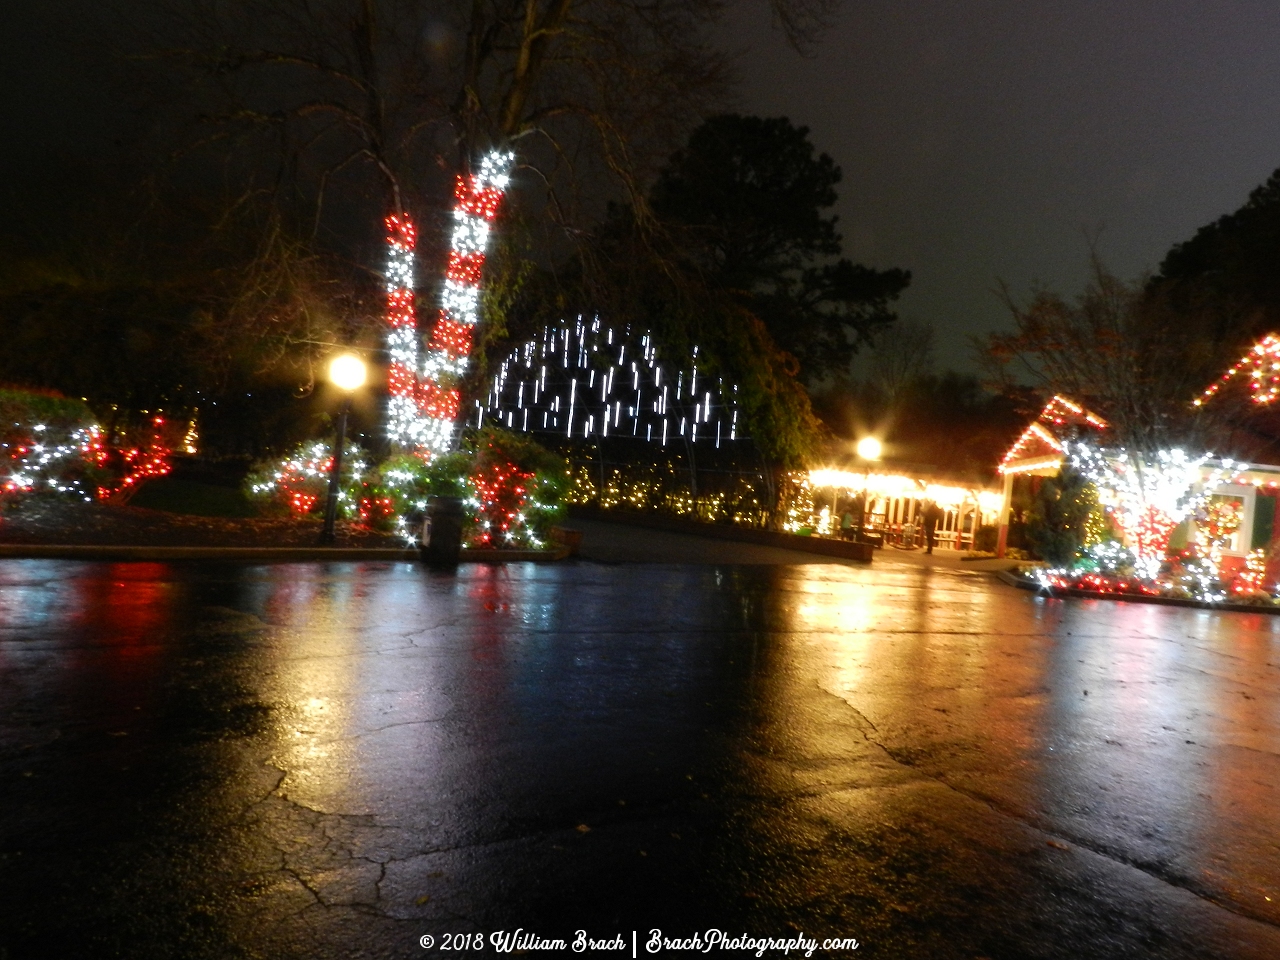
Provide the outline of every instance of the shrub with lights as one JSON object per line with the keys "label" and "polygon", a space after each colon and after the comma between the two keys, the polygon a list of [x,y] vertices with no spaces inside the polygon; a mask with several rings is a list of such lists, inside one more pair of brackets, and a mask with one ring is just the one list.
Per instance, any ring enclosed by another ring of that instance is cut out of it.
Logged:
{"label": "shrub with lights", "polygon": [[[361,448],[351,443],[345,448],[338,504],[340,517],[376,530],[395,531],[411,543],[417,541],[422,517],[432,496],[460,497],[466,509],[464,537],[469,546],[499,548],[544,548],[550,540],[550,527],[562,516],[568,485],[566,462],[524,435],[490,427],[467,434],[461,450],[437,455],[428,461],[411,454],[396,455],[375,467]],[[332,461],[331,447],[323,442],[307,442],[281,460],[259,464],[246,480],[248,495],[271,512],[301,517],[323,513]]]}
{"label": "shrub with lights", "polygon": [[491,426],[467,433],[461,450],[437,455],[429,463],[412,456],[395,457],[381,465],[381,479],[397,507],[397,529],[409,540],[414,540],[430,497],[458,497],[464,504],[464,542],[475,548],[542,549],[550,541],[550,529],[562,515],[570,480],[565,461],[524,435]]}
{"label": "shrub with lights", "polygon": [[[333,460],[332,445],[321,440],[301,443],[283,460],[259,463],[246,479],[246,491],[250,497],[267,511],[299,517],[323,513]],[[362,520],[373,527],[380,523],[384,512],[390,516],[388,505],[377,501],[388,497],[376,483],[377,477],[366,454],[359,446],[349,442],[344,447],[338,499],[338,516],[345,519]]]}
{"label": "shrub with lights", "polygon": [[[1190,457],[1182,449],[1161,450],[1149,458],[1121,450],[1103,450],[1084,443],[1069,444],[1063,478],[1045,485],[1057,489],[1060,497],[1070,490],[1072,503],[1059,511],[1059,515],[1074,514],[1073,523],[1081,535],[1078,549],[1045,556],[1051,565],[1030,571],[1045,587],[1078,589],[1103,594],[1134,594],[1180,598],[1216,603],[1231,599],[1271,604],[1273,599],[1265,590],[1266,551],[1253,551],[1239,574],[1225,583],[1221,568],[1222,553],[1241,524],[1242,512],[1236,499],[1211,496],[1214,489],[1237,478],[1242,469],[1231,461],[1211,461],[1210,456]],[[1175,529],[1194,519],[1197,533],[1188,547],[1171,552],[1170,541]],[[1082,486],[1073,479],[1077,475],[1090,481]],[[1093,507],[1087,503],[1091,496],[1097,497]]]}
{"label": "shrub with lights", "polygon": [[63,397],[57,394],[24,389],[0,388],[0,502],[13,504],[26,495],[54,494],[92,501],[102,487],[110,482],[110,474],[106,468],[108,453],[101,431],[88,408],[82,401]]}
{"label": "shrub with lights", "polygon": [[471,434],[468,444],[471,455],[466,481],[472,493],[464,501],[476,521],[469,540],[471,546],[497,548],[542,548],[548,544],[551,527],[562,515],[569,480],[565,462],[526,436],[496,427],[488,427]]}
{"label": "shrub with lights", "polygon": [[431,497],[454,497],[466,500],[473,495],[467,479],[473,455],[470,451],[461,450],[439,455],[427,461],[415,455],[403,454],[393,456],[380,466],[381,481],[393,506],[394,514],[393,529],[411,543],[417,542],[421,523]]}

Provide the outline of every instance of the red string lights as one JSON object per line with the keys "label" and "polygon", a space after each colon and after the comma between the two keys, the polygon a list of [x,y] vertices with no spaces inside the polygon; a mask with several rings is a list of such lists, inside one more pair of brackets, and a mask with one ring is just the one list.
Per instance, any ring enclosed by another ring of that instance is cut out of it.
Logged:
{"label": "red string lights", "polygon": [[388,436],[393,443],[406,448],[413,448],[420,444],[424,429],[424,419],[418,403],[418,334],[414,307],[413,270],[416,230],[411,220],[405,215],[391,215],[386,218],[388,257],[386,276],[389,367],[388,376]]}
{"label": "red string lights", "polygon": [[492,464],[489,468],[470,477],[479,504],[478,517],[480,529],[477,539],[481,546],[504,546],[513,538],[515,530],[523,526],[523,516],[530,482],[535,477],[534,473],[525,471],[513,464]]}
{"label": "red string lights", "polygon": [[1238,373],[1248,368],[1250,377],[1249,388],[1251,402],[1266,405],[1280,397],[1280,338],[1275,334],[1268,334],[1259,341],[1216,381],[1203,391],[1200,397],[1193,401],[1194,406],[1200,406],[1212,398]]}
{"label": "red string lights", "polygon": [[99,499],[107,499],[117,494],[133,489],[148,478],[166,475],[172,470],[170,459],[173,451],[164,438],[166,422],[162,416],[154,416],[151,422],[151,437],[145,448],[137,447],[123,448],[113,451],[104,451],[102,462],[106,463],[113,454],[124,464],[124,474],[116,483],[99,486],[97,492]]}
{"label": "red string lights", "polygon": [[497,216],[509,179],[508,170],[514,158],[510,152],[493,151],[483,159],[476,173],[458,177],[455,186],[454,229],[439,313],[427,350],[420,393],[422,411],[424,419],[420,443],[429,457],[445,452],[451,447],[454,423],[459,413],[460,399],[456,383],[467,367],[472,342],[472,333],[479,320],[479,294],[491,223]]}

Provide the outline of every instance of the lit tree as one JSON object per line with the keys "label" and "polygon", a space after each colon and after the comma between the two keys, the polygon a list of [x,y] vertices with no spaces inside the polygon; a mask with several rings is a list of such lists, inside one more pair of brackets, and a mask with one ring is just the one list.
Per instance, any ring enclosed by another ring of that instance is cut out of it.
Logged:
{"label": "lit tree", "polygon": [[1202,468],[1212,459],[1207,455],[1191,458],[1181,449],[1159,450],[1151,457],[1124,450],[1102,450],[1081,441],[1068,447],[1073,465],[1098,487],[1119,525],[1137,556],[1136,570],[1143,579],[1155,579],[1167,554],[1170,536],[1178,524],[1199,510],[1217,486],[1230,481],[1240,473],[1229,460],[1207,471]]}
{"label": "lit tree", "polygon": [[[555,239],[581,242],[585,220],[599,214],[601,193],[623,198],[644,217],[643,184],[682,135],[728,90],[727,59],[710,44],[710,31],[723,6],[716,0],[424,0],[247,0],[230,6],[202,2],[173,4],[177,34],[165,46],[199,68],[200,113],[219,123],[206,142],[219,144],[221,168],[260,172],[272,161],[255,136],[266,131],[279,145],[280,162],[266,191],[251,181],[241,200],[269,194],[277,208],[308,224],[313,241],[354,212],[350,200],[381,196],[387,227],[385,341],[390,355],[388,436],[396,447],[428,453],[448,446],[447,424],[458,409],[458,389],[478,320],[481,248],[461,250],[455,221],[441,305],[426,352],[422,351],[414,286],[415,259],[437,224],[414,218],[442,192],[439,171],[457,175],[458,217],[471,217],[464,195],[489,197],[518,149],[522,182],[544,194],[531,205],[561,229]],[[834,14],[838,0],[768,0],[778,25],[798,49],[812,42]],[[497,212],[495,204],[480,216],[487,226]],[[235,150],[235,133],[247,135]]]}
{"label": "lit tree", "polygon": [[1013,320],[1013,332],[990,335],[987,344],[987,364],[997,380],[1008,387],[1027,382],[1047,395],[1062,394],[1087,403],[1108,421],[1115,443],[1146,461],[1155,462],[1161,451],[1175,447],[1202,448],[1220,439],[1221,416],[1190,403],[1216,371],[1215,356],[1186,318],[1172,312],[1162,300],[1146,295],[1144,282],[1126,282],[1108,271],[1095,256],[1089,284],[1074,300],[1047,290],[1036,290],[1027,302],[1019,302],[1006,289],[1005,299]]}

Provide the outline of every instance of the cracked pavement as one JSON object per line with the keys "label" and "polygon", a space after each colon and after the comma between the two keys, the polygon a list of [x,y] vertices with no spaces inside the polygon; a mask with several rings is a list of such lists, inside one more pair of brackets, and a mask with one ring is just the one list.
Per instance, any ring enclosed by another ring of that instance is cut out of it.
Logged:
{"label": "cracked pavement", "polygon": [[[673,936],[716,927],[758,935],[856,936],[866,957],[1043,957],[1278,958],[1280,946],[1280,618],[1132,604],[1040,599],[975,572],[891,562],[783,564],[724,543],[684,556],[666,533],[661,548],[689,562],[463,566],[455,576],[392,563],[246,565],[0,561],[0,958],[420,957],[419,935],[524,928],[544,936],[605,935],[660,927]],[[627,531],[643,557],[645,531]]]}

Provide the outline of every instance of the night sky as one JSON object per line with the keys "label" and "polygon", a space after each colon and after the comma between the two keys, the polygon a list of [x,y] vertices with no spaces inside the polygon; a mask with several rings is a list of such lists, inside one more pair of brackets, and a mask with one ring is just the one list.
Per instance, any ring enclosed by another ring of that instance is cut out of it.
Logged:
{"label": "night sky", "polygon": [[[740,55],[739,111],[788,117],[811,128],[812,140],[844,168],[840,214],[849,254],[875,267],[907,267],[915,276],[900,313],[937,325],[940,366],[970,367],[967,336],[1002,325],[1005,311],[993,291],[999,278],[1024,292],[1034,279],[1068,292],[1080,289],[1087,267],[1087,235],[1099,231],[1103,260],[1124,277],[1155,267],[1170,246],[1239,204],[1280,164],[1280,9],[1276,2],[975,0],[864,0],[846,3],[838,24],[805,60],[786,47],[762,1],[733,4],[721,35]],[[82,164],[109,157],[124,109],[101,82],[69,61],[83,56],[57,39],[77,3],[0,4],[0,133],[7,146],[0,159],[1,199],[29,191]]]}
{"label": "night sky", "polygon": [[899,313],[936,324],[940,366],[967,367],[971,361],[966,335],[993,329],[1005,322],[1005,310],[993,292],[999,278],[1024,291],[1036,280],[1068,293],[1080,290],[1087,271],[1088,235],[1101,229],[1099,252],[1113,271],[1128,278],[1156,268],[1170,246],[1241,203],[1280,163],[1280,3],[1213,0],[964,0],[852,0],[846,3],[837,28],[803,61],[771,30],[764,4],[740,4],[724,35],[740,51],[742,111],[786,116],[811,128],[811,139],[843,166],[840,211],[847,251],[870,266],[911,268],[914,278]]}

